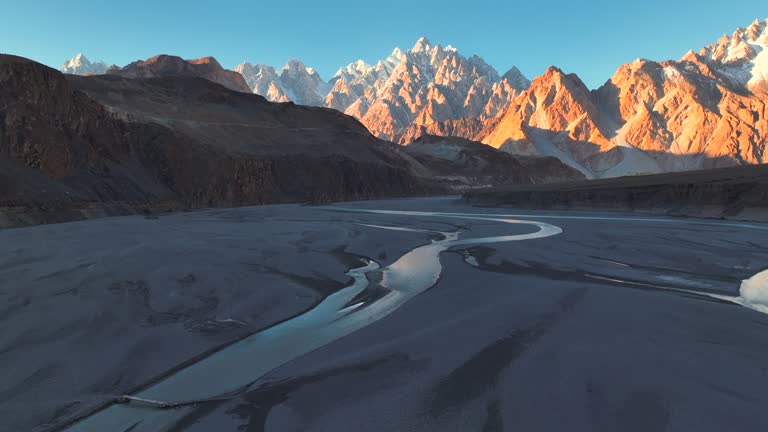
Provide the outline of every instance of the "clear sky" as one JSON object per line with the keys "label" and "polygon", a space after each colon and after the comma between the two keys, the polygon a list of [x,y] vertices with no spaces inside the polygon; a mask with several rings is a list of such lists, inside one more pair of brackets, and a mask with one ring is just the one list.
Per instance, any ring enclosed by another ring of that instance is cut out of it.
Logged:
{"label": "clear sky", "polygon": [[577,74],[592,88],[605,82],[619,65],[639,57],[660,60],[680,57],[689,49],[697,49],[759,18],[768,18],[766,0],[643,0],[628,2],[617,0],[486,1],[416,0],[332,1],[280,0],[219,1],[143,0],[124,1],[50,0],[3,0],[0,30],[0,51],[27,57],[57,68],[67,59],[82,51],[89,59],[120,65],[162,53],[191,58],[213,55],[228,69],[245,60],[280,67],[290,58],[299,58],[327,79],[341,66],[360,58],[371,63],[388,55],[394,47],[410,48],[422,34],[435,43],[455,45],[464,55],[478,54],[502,73],[514,64],[531,79],[552,65]]}

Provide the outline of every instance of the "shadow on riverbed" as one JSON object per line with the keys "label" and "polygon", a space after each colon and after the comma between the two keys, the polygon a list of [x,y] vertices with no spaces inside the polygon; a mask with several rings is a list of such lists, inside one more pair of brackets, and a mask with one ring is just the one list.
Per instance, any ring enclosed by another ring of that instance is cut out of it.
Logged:
{"label": "shadow on riverbed", "polygon": [[[496,249],[485,246],[476,246],[474,247],[452,251],[466,257],[473,257],[476,263],[475,267],[484,271],[514,275],[524,275],[540,277],[549,280],[580,282],[592,285],[598,285],[615,288],[621,287],[644,290],[666,292],[672,294],[713,302],[734,305],[732,302],[708,296],[707,294],[724,294],[720,291],[698,288],[694,290],[703,293],[699,295],[694,293],[691,286],[671,283],[662,284],[652,281],[572,270],[558,269],[542,263],[522,259],[518,260],[521,264],[502,259],[497,263],[491,263],[489,259],[497,253]],[[643,268],[643,266],[636,266],[631,267]]]}
{"label": "shadow on riverbed", "polygon": [[[311,375],[266,383],[245,393],[241,398],[237,406],[227,411],[228,414],[233,414],[247,422],[240,429],[249,432],[262,432],[266,430],[266,421],[271,410],[289,399],[293,393],[306,386],[349,374],[367,374],[377,381],[376,387],[382,390],[402,383],[388,378],[408,371],[415,372],[425,370],[429,363],[429,359],[412,359],[407,354],[397,353],[388,356],[353,365],[347,365],[330,369]],[[184,427],[175,427],[168,432],[184,432]]]}
{"label": "shadow on riverbed", "polygon": [[589,288],[582,287],[573,290],[564,296],[560,303],[560,309],[557,313],[549,314],[528,328],[518,329],[507,336],[485,347],[437,383],[431,391],[432,398],[426,402],[426,410],[431,416],[436,417],[495,391],[496,383],[500,382],[499,375],[532,346],[551,328],[560,321],[583,300]]}

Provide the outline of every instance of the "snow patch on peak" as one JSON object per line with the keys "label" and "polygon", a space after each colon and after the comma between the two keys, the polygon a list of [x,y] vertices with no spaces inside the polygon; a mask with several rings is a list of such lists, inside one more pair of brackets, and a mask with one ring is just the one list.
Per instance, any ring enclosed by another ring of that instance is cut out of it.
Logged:
{"label": "snow patch on peak", "polygon": [[300,60],[295,58],[292,58],[285,64],[282,70],[285,71],[306,71],[306,67],[304,63]]}
{"label": "snow patch on peak", "polygon": [[370,70],[374,68],[363,60],[361,59],[340,68],[334,75],[334,78],[344,79],[348,81],[363,75],[370,71]]}
{"label": "snow patch on peak", "polygon": [[750,87],[756,87],[768,83],[768,49],[763,49],[755,58],[752,62],[751,76],[747,84]]}
{"label": "snow patch on peak", "polygon": [[663,68],[663,79],[673,81],[675,81],[681,78],[681,72],[675,67],[671,65]]}
{"label": "snow patch on peak", "polygon": [[422,37],[418,39],[411,50],[411,52],[417,53],[430,51],[432,47],[432,45],[428,38],[427,38],[423,36]]}
{"label": "snow patch on peak", "polygon": [[747,28],[739,27],[731,36],[725,35],[715,43],[707,46],[701,50],[700,54],[712,60],[722,63],[727,63],[745,60],[753,60],[759,52],[766,48],[768,44],[768,19],[762,21],[756,20]]}
{"label": "snow patch on peak", "polygon": [[712,62],[717,70],[739,85],[743,85],[749,88],[764,87],[768,79],[768,19],[762,20],[757,19],[747,28],[739,27],[731,36],[725,35],[715,43],[707,46],[700,51],[699,55]]}

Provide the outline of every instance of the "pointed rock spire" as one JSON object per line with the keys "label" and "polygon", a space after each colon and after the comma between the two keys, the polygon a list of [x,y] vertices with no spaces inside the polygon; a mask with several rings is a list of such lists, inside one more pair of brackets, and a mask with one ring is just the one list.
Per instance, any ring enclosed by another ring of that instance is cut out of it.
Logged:
{"label": "pointed rock spire", "polygon": [[416,53],[421,52],[425,52],[429,51],[432,47],[432,45],[428,38],[424,36],[421,36],[414,45],[411,51]]}

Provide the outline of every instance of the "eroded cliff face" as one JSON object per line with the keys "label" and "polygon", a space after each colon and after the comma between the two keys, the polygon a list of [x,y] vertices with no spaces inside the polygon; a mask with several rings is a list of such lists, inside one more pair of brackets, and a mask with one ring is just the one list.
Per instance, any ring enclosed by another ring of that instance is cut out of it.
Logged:
{"label": "eroded cliff face", "polygon": [[392,144],[375,139],[358,121],[332,110],[271,103],[256,95],[234,92],[206,79],[183,77],[132,79],[107,75],[87,77],[67,76],[32,61],[12,56],[0,56],[0,162],[4,174],[0,175],[0,206],[13,209],[14,218],[5,215],[3,225],[76,219],[109,207],[108,213],[128,212],[155,206],[186,207],[231,206],[279,202],[313,202],[419,194],[433,189],[418,174],[424,168]]}

